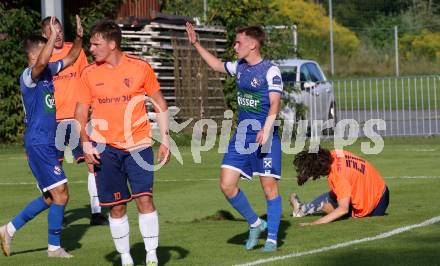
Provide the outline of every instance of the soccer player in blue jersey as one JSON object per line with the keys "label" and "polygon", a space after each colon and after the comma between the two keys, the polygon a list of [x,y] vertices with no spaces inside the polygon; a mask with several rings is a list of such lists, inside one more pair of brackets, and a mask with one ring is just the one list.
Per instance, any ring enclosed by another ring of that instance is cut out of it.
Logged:
{"label": "soccer player in blue jersey", "polygon": [[66,57],[53,63],[49,63],[56,39],[55,16],[50,19],[50,35],[48,39],[37,35],[27,37],[24,41],[24,47],[28,60],[28,66],[20,77],[20,86],[25,112],[26,129],[24,137],[24,142],[29,165],[43,195],[38,197],[32,201],[14,218],[8,223],[0,227],[0,242],[3,253],[10,257],[12,238],[16,231],[44,210],[49,209],[48,216],[48,257],[68,258],[73,257],[61,247],[60,240],[61,227],[65,208],[69,197],[66,177],[58,160],[55,144],[56,127],[54,94],[53,77],[64,68],[74,63],[80,53],[82,42],[83,30],[78,15],[76,19],[77,27],[76,37],[72,48]]}
{"label": "soccer player in blue jersey", "polygon": [[[249,237],[245,245],[246,250],[252,250],[258,243],[258,238],[267,229],[267,239],[262,249],[265,252],[275,251],[277,247],[277,238],[281,215],[281,198],[278,191],[278,181],[281,176],[281,145],[277,127],[273,126],[280,108],[282,85],[280,70],[270,62],[263,59],[260,50],[264,43],[265,35],[263,30],[258,26],[239,28],[236,32],[234,47],[238,60],[234,62],[223,62],[208,51],[200,44],[192,24],[186,23],[186,29],[189,40],[201,56],[212,69],[236,77],[238,108],[238,125],[236,131],[232,137],[222,163],[221,168],[220,186],[223,193],[229,202],[246,220],[250,226]],[[251,180],[253,175],[258,175],[267,201],[267,222],[260,218],[252,208],[244,193],[238,186],[240,176]]]}

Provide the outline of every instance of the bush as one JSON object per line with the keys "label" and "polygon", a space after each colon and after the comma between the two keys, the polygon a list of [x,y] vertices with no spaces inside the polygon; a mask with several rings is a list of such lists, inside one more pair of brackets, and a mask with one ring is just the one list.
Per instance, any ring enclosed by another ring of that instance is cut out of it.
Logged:
{"label": "bush", "polygon": [[22,43],[23,37],[31,33],[40,33],[34,29],[39,29],[39,18],[38,13],[24,7],[17,8],[8,6],[4,3],[0,3],[0,12],[2,15],[0,18],[0,71],[0,84],[2,84],[0,91],[0,142],[16,142],[21,141],[24,130],[24,114],[20,95],[19,84],[19,77],[27,64],[26,56],[22,50]]}

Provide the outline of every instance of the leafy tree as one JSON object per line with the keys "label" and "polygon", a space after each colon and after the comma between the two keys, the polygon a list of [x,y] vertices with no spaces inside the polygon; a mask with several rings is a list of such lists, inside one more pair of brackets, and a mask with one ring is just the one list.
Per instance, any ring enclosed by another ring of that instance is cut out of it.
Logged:
{"label": "leafy tree", "polygon": [[[325,9],[320,5],[304,1],[305,0],[274,0],[274,7],[276,7],[276,16],[281,16],[288,17],[290,21],[298,26],[299,43],[300,53],[302,57],[315,59],[321,61],[323,57],[327,57],[330,45],[329,40],[329,19],[326,15]],[[359,41],[355,34],[335,21],[333,21],[334,47],[336,53],[340,53],[349,54],[356,50],[359,45]]]}
{"label": "leafy tree", "polygon": [[39,29],[39,14],[28,8],[20,7],[21,1],[8,1],[10,2],[0,3],[0,11],[1,15],[0,20],[0,84],[3,84],[0,88],[0,142],[17,142],[21,139],[24,129],[23,120],[24,116],[19,87],[19,77],[24,69],[27,65],[27,59],[25,54],[22,50],[22,43],[23,37],[31,33],[41,33],[37,29]]}
{"label": "leafy tree", "polygon": [[[39,9],[39,5],[35,6],[36,1],[16,0],[8,0],[0,2],[0,84],[3,84],[0,88],[0,128],[0,142],[17,142],[21,141],[24,129],[24,125],[23,121],[24,115],[19,88],[19,77],[27,64],[26,56],[22,50],[22,43],[23,37],[31,33],[37,34],[41,34],[40,24],[41,18],[39,13],[33,10]],[[115,15],[115,9],[123,0],[101,0],[79,9],[79,13],[82,18],[83,27],[86,30],[90,29],[91,25],[104,17],[111,17]],[[71,14],[70,20],[70,24],[75,25],[74,14]],[[84,40],[86,48],[89,40],[89,36],[85,36]]]}
{"label": "leafy tree", "polygon": [[[286,58],[291,50],[291,38],[279,38],[279,32],[274,30],[270,30],[270,26],[277,25],[285,25],[289,26],[287,18],[282,16],[276,16],[276,7],[272,5],[272,1],[268,0],[241,0],[233,1],[209,0],[208,23],[212,25],[221,25],[225,27],[227,32],[227,50],[223,57],[226,60],[233,60],[235,56],[233,45],[235,38],[235,30],[239,27],[254,25],[259,25],[266,28],[267,38],[267,42],[262,51],[264,57],[270,59]],[[236,110],[237,106],[236,99],[236,90],[235,79],[228,77],[226,80],[224,90],[227,104],[232,110]]]}

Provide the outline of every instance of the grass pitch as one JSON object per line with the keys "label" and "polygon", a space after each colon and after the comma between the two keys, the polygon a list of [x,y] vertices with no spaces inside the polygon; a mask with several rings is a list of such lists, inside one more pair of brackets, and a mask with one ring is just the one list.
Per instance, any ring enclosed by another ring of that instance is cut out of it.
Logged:
{"label": "grass pitch", "polygon": [[[283,155],[283,178],[279,185],[283,201],[283,214],[279,235],[279,251],[269,254],[263,254],[259,250],[245,251],[242,245],[247,237],[247,224],[228,204],[218,188],[219,167],[222,157],[216,150],[202,153],[202,164],[194,164],[189,146],[181,148],[184,164],[179,164],[175,159],[157,173],[154,193],[156,205],[160,215],[160,241],[158,254],[161,265],[229,265],[246,263],[278,257],[266,265],[436,265],[440,260],[440,223],[435,223],[386,238],[362,243],[310,255],[304,255],[280,260],[279,256],[310,251],[376,235],[409,225],[416,224],[440,215],[439,192],[440,183],[439,160],[440,154],[439,137],[423,139],[417,138],[386,139],[384,151],[378,155],[365,155],[360,152],[360,141],[347,148],[370,161],[385,177],[390,190],[391,202],[385,217],[350,219],[319,226],[299,227],[299,222],[315,220],[317,216],[293,219],[290,215],[291,210],[288,201],[289,192],[296,191],[302,200],[309,200],[327,190],[326,180],[310,181],[303,187],[297,187],[295,180],[295,173],[291,165],[293,155]],[[108,227],[90,227],[86,170],[85,166],[66,163],[64,168],[68,177],[71,198],[66,211],[67,226],[62,233],[62,245],[76,257],[68,260],[47,258],[47,210],[16,233],[12,245],[12,257],[0,256],[0,265],[120,265],[119,257],[114,248]],[[25,157],[23,148],[7,146],[0,149],[0,200],[2,204],[0,214],[0,224],[6,223],[30,201],[39,195]],[[128,214],[131,226],[131,252],[137,265],[145,265],[145,251],[138,227],[135,204],[130,202]],[[265,215],[266,203],[258,180],[250,182],[242,180],[241,185],[259,215]],[[331,147],[332,143],[328,142],[324,146]],[[262,237],[260,244],[265,243]]]}

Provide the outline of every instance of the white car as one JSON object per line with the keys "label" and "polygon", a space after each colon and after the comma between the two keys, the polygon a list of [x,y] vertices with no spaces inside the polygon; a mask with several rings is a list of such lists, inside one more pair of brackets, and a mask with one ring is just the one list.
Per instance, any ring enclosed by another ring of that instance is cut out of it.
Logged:
{"label": "white car", "polygon": [[[282,119],[294,119],[295,121],[308,119],[309,123],[309,127],[314,124],[312,121],[320,120],[327,124],[328,129],[324,129],[322,133],[329,134],[333,134],[336,123],[336,105],[334,93],[332,85],[326,78],[318,63],[312,60],[292,59],[274,61],[280,69],[284,86],[284,100],[285,104],[280,113]],[[302,105],[306,107],[301,113],[294,108]]]}

